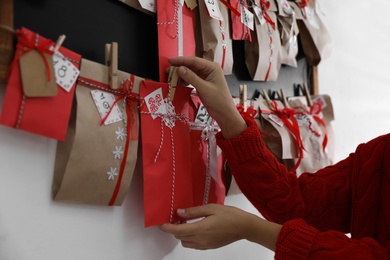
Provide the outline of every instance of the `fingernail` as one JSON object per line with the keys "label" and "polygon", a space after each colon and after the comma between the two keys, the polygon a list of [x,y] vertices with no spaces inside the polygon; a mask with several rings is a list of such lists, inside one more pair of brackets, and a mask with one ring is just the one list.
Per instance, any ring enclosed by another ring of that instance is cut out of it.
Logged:
{"label": "fingernail", "polygon": [[179,67],[178,72],[179,76],[185,76],[187,71],[184,67]]}

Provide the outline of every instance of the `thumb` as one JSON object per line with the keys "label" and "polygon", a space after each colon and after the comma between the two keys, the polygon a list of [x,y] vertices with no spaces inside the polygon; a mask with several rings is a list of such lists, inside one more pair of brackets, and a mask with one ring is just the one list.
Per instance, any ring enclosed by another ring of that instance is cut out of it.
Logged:
{"label": "thumb", "polygon": [[190,69],[184,66],[180,66],[178,69],[178,74],[182,80],[196,88],[197,90],[201,92],[204,87],[205,89],[205,86],[206,82]]}
{"label": "thumb", "polygon": [[185,209],[178,209],[177,212],[178,216],[189,219],[194,218],[206,217],[211,215],[214,214],[213,205],[209,204],[207,205],[200,206],[196,207],[193,207]]}

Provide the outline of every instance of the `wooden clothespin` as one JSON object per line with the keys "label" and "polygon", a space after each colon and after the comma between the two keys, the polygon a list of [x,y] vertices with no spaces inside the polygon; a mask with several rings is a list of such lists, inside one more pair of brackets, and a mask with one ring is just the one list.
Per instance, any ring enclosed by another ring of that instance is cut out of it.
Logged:
{"label": "wooden clothespin", "polygon": [[246,105],[247,95],[247,85],[245,84],[240,84],[239,89],[239,94],[240,104],[243,106],[245,111],[246,111],[247,107]]}
{"label": "wooden clothespin", "polygon": [[310,93],[308,88],[306,84],[303,83],[302,87],[304,91],[304,95],[306,96],[307,104],[310,108],[313,105],[312,102]]}
{"label": "wooden clothespin", "polygon": [[273,106],[270,98],[269,97],[269,96],[266,90],[264,88],[262,91],[262,95],[265,100],[266,100],[267,104],[270,109],[273,109]]}
{"label": "wooden clothespin", "polygon": [[168,78],[168,82],[170,89],[170,95],[169,99],[172,100],[174,99],[174,96],[177,85],[178,85],[179,77],[177,70],[177,67],[171,66],[169,70]]}
{"label": "wooden clothespin", "polygon": [[117,42],[113,42],[110,44],[106,44],[105,52],[105,56],[106,64],[109,68],[108,72],[109,80],[109,84],[111,89],[118,89],[118,46]]}
{"label": "wooden clothespin", "polygon": [[66,37],[67,36],[63,34],[62,36],[61,34],[57,40],[56,44],[53,50],[54,53],[58,52],[59,49],[63,43]]}

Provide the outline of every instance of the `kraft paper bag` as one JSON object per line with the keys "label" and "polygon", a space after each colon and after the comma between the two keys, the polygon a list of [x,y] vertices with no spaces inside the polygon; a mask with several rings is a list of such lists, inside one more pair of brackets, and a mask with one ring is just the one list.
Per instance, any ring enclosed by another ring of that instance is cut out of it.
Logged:
{"label": "kraft paper bag", "polygon": [[309,1],[305,0],[304,1],[290,2],[291,6],[294,8],[296,15],[297,22],[299,29],[299,35],[302,46],[303,51],[305,55],[308,65],[316,66],[323,60],[327,59],[331,55],[332,49],[332,41],[331,36],[329,32],[325,26],[322,20],[319,16],[316,10],[316,0]]}
{"label": "kraft paper bag", "polygon": [[60,202],[118,206],[122,204],[131,182],[137,158],[139,123],[137,108],[139,104],[139,89],[141,78],[118,70],[118,89],[111,89],[109,85],[109,72],[108,67],[82,58],[80,75],[77,83],[76,96],[72,111],[72,117],[69,125],[65,142],[59,142],[57,148],[52,191],[54,200]]}
{"label": "kraft paper bag", "polygon": [[22,28],[17,30],[18,41],[15,54],[10,70],[4,102],[0,119],[0,124],[26,131],[58,140],[63,141],[65,138],[71,112],[72,101],[73,101],[76,82],[78,76],[81,57],[80,55],[61,46],[55,54],[53,50],[55,43],[51,40],[43,37],[36,33],[31,31],[26,28]]}
{"label": "kraft paper bag", "polygon": [[214,1],[215,6],[219,11],[218,18],[211,17],[204,0],[198,1],[197,16],[197,29],[201,31],[196,34],[197,35],[196,42],[197,48],[196,56],[202,57],[206,59],[220,64],[226,76],[232,74],[233,68],[233,54],[230,19],[228,7],[219,1]]}
{"label": "kraft paper bag", "polygon": [[[300,126],[300,133],[302,142],[304,147],[302,160],[296,172],[298,176],[304,172],[311,172],[313,173],[322,168],[333,164],[334,144],[334,135],[332,125],[334,118],[333,106],[329,95],[316,95],[314,96],[305,96],[291,97],[287,98],[287,101],[291,107],[295,108],[298,112],[296,116]],[[283,163],[288,167],[296,163],[296,160],[287,160]],[[308,98],[310,98],[311,105],[308,104]]]}
{"label": "kraft paper bag", "polygon": [[287,0],[276,0],[278,7],[277,17],[279,30],[280,31],[281,45],[280,53],[281,57],[281,63],[293,67],[297,67],[297,62],[296,57],[298,53],[298,39],[299,29],[297,24],[295,12],[293,8]]}
{"label": "kraft paper bag", "polygon": [[193,202],[190,137],[188,125],[188,103],[192,89],[188,87],[178,86],[174,89],[167,83],[163,83],[146,80],[141,82],[140,91],[140,96],[144,102],[140,108],[141,126],[144,190],[144,223],[145,227],[157,225],[169,222],[176,222],[181,220],[176,213],[176,209],[191,207]]}
{"label": "kraft paper bag", "polygon": [[277,7],[274,1],[256,0],[252,8],[254,13],[256,14],[255,25],[255,30],[251,31],[252,35],[252,42],[245,41],[245,62],[249,73],[252,79],[258,81],[275,81],[277,80],[281,65],[281,59],[280,52],[281,46],[280,35],[277,26],[277,19],[276,15]]}

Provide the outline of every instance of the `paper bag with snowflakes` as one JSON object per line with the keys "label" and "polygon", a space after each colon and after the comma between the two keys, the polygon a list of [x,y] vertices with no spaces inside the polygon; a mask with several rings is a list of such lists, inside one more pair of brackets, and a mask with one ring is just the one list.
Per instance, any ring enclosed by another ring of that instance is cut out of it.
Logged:
{"label": "paper bag with snowflakes", "polygon": [[73,105],[72,116],[67,133],[66,141],[58,143],[56,157],[52,190],[54,200],[62,202],[120,206],[129,188],[137,158],[138,138],[138,128],[139,122],[137,109],[139,98],[139,87],[141,78],[118,70],[118,81],[119,88],[113,90],[108,84],[108,67],[83,58],[81,65],[81,70],[76,89],[76,99]]}
{"label": "paper bag with snowflakes", "polygon": [[332,49],[332,41],[331,36],[329,32],[325,26],[317,12],[316,7],[316,0],[297,0],[296,3],[291,2],[291,6],[294,8],[299,29],[299,35],[302,46],[303,51],[305,55],[306,59],[308,65],[317,66],[321,60],[325,60],[331,55]]}
{"label": "paper bag with snowflakes", "polygon": [[224,174],[224,167],[225,159],[223,153],[217,145],[215,135],[219,131],[219,127],[209,115],[206,109],[201,102],[196,92],[193,92],[189,104],[189,124],[191,147],[191,158],[193,185],[194,206],[212,203],[223,204],[224,202],[226,190]]}
{"label": "paper bag with snowflakes", "polygon": [[158,40],[159,70],[160,82],[167,82],[167,77],[165,69],[170,66],[167,58],[179,56],[195,56],[195,45],[194,22],[194,11],[189,8],[182,0],[160,0],[157,5],[157,18]]}
{"label": "paper bag with snowflakes", "polygon": [[245,41],[245,62],[250,75],[253,80],[266,81],[276,81],[278,76],[281,65],[280,49],[281,47],[280,35],[277,26],[277,20],[276,15],[277,7],[274,0],[255,0],[252,9],[255,16],[255,27],[254,31],[251,31],[252,35],[252,42]]}
{"label": "paper bag with snowflakes", "polygon": [[10,70],[4,102],[0,119],[0,124],[30,132],[36,134],[62,141],[65,139],[68,124],[70,116],[76,81],[79,73],[78,69],[80,64],[81,56],[76,53],[61,46],[56,53],[53,51],[55,43],[49,39],[43,37],[25,28],[17,29],[18,42],[16,48],[16,52]]}
{"label": "paper bag with snowflakes", "polygon": [[187,104],[189,101],[191,88],[179,86],[174,89],[170,87],[168,83],[162,83],[144,80],[141,84],[140,89],[140,96],[143,100],[143,104],[140,108],[142,147],[144,190],[144,223],[145,227],[156,225],[169,222],[175,222],[180,220],[176,213],[177,209],[193,206],[192,177],[190,150],[190,138],[188,126]]}
{"label": "paper bag with snowflakes", "polygon": [[229,75],[232,74],[233,66],[233,54],[230,19],[228,7],[219,1],[206,1],[202,0],[198,2],[197,14],[196,18],[197,23],[196,30],[197,28],[196,39],[196,55],[217,63],[221,65],[225,75]]}

